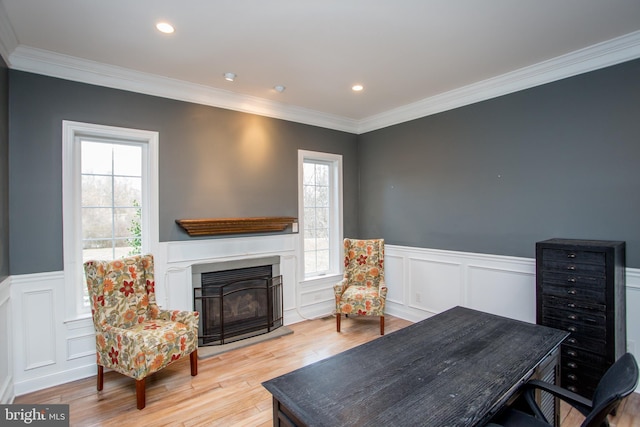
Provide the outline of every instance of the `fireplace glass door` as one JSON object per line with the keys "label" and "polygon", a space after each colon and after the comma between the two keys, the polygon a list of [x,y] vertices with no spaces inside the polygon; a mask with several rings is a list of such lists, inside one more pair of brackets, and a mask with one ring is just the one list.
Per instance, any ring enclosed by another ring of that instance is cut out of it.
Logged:
{"label": "fireplace glass door", "polygon": [[272,265],[206,273],[201,274],[202,281],[201,286],[194,288],[194,305],[196,310],[200,312],[199,345],[221,345],[269,332],[281,326],[283,318],[282,309],[282,276],[272,277]]}

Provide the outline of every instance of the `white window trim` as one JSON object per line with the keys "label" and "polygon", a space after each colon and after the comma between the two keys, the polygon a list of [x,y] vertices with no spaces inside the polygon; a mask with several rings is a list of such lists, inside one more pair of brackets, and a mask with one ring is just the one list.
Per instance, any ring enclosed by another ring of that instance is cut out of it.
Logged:
{"label": "white window trim", "polygon": [[86,284],[83,273],[81,251],[79,247],[81,240],[81,214],[79,208],[81,204],[80,151],[77,147],[81,137],[106,138],[140,142],[147,145],[146,156],[143,155],[143,176],[148,176],[148,180],[143,180],[143,211],[142,232],[148,238],[143,241],[143,252],[155,253],[159,247],[159,208],[158,163],[159,136],[158,132],[69,121],[64,120],[62,128],[63,156],[62,162],[63,182],[63,241],[65,292],[65,318],[69,320],[87,317],[90,313],[82,307],[82,291]]}
{"label": "white window trim", "polygon": [[[299,268],[302,273],[301,281],[312,281],[319,278],[341,274],[342,270],[343,215],[343,178],[342,155],[304,150],[298,150],[298,197],[300,257]],[[333,243],[333,246],[330,251],[330,272],[322,276],[306,276],[304,265],[304,180],[303,169],[305,159],[331,163],[332,182],[335,182],[336,191],[332,191],[333,198],[332,203],[333,209],[330,214],[332,222],[336,222],[336,225],[330,228],[330,238]]]}

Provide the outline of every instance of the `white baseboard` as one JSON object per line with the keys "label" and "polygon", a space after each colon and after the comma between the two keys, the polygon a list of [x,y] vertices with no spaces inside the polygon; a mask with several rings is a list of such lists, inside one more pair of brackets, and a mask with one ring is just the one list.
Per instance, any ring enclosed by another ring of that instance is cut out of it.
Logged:
{"label": "white baseboard", "polygon": [[[40,390],[97,375],[97,366],[94,360],[94,363],[67,370],[59,371],[44,375],[40,377],[27,379],[15,384],[15,395],[18,396],[34,392]],[[95,360],[95,356],[91,358]]]}

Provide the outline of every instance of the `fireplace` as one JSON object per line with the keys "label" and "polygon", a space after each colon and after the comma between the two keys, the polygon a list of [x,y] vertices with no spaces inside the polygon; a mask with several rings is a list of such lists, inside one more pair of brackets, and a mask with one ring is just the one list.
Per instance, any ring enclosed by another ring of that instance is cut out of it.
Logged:
{"label": "fireplace", "polygon": [[196,265],[192,266],[192,277],[194,309],[200,312],[199,337],[199,346],[221,345],[273,331],[283,325],[282,277],[279,273],[279,256]]}

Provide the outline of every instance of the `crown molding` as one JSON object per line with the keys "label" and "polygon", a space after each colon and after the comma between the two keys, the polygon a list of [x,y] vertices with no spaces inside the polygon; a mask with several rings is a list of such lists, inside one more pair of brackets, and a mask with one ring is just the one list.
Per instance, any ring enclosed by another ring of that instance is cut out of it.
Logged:
{"label": "crown molding", "polygon": [[357,128],[357,121],[355,120],[277,102],[262,98],[240,94],[193,83],[105,64],[20,45],[10,55],[12,69],[85,83],[206,105],[274,118],[354,133]]}
{"label": "crown molding", "polygon": [[77,58],[48,51],[18,45],[10,25],[3,25],[3,13],[0,9],[0,54],[5,50],[11,53],[7,62],[10,68],[80,82],[217,107],[357,134],[368,132],[515,92],[620,63],[640,57],[640,31],[635,32],[543,62],[434,96],[360,120],[353,119],[280,103],[262,98],[239,94],[210,87]]}
{"label": "crown molding", "polygon": [[11,66],[9,59],[10,53],[14,51],[18,46],[18,42],[12,26],[10,22],[3,3],[0,0],[0,55],[8,66]]}
{"label": "crown molding", "polygon": [[640,57],[640,30],[632,33],[527,67],[437,95],[361,120],[356,133],[360,134],[464,106],[537,86],[635,59]]}

